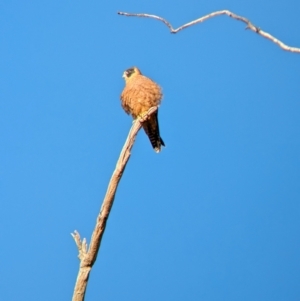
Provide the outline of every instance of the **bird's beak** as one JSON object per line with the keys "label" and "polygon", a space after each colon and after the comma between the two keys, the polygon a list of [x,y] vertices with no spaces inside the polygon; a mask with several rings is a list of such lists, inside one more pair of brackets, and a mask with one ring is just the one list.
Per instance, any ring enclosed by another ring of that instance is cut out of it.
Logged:
{"label": "bird's beak", "polygon": [[124,78],[125,80],[126,75],[125,71],[122,76],[122,78]]}

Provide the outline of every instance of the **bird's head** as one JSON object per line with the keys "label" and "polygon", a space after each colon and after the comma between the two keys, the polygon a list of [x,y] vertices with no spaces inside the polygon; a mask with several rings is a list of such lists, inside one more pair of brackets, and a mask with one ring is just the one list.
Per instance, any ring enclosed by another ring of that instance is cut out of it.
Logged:
{"label": "bird's head", "polygon": [[133,78],[137,75],[141,75],[141,71],[136,67],[131,67],[133,68],[130,68],[124,71],[123,76],[121,76],[125,79],[126,83],[128,80]]}

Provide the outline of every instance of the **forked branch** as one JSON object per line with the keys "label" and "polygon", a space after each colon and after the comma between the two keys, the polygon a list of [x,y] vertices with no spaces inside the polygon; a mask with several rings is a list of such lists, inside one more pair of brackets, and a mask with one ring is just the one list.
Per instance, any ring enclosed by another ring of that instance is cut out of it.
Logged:
{"label": "forked branch", "polygon": [[145,120],[159,108],[157,107],[152,107],[142,119],[137,119],[133,124],[131,128],[118,160],[116,166],[109,183],[106,194],[104,198],[100,212],[97,218],[96,225],[94,229],[89,247],[85,239],[81,240],[79,233],[76,230],[72,235],[78,248],[79,253],[80,265],[73,295],[73,301],[83,301],[84,299],[89,276],[90,271],[97,258],[98,253],[103,235],[106,227],[106,223],[110,213],[114,200],[117,188],[131,154],[131,150],[138,132],[142,126],[142,122]]}
{"label": "forked branch", "polygon": [[185,24],[175,29],[172,26],[167,20],[161,17],[154,15],[147,14],[141,13],[134,13],[118,12],[119,15],[127,16],[140,17],[150,18],[158,20],[162,22],[169,28],[171,33],[176,33],[186,28],[205,21],[211,18],[222,15],[226,15],[232,18],[242,22],[246,24],[246,29],[252,30],[254,32],[271,41],[276,44],[281,48],[286,51],[288,51],[296,53],[300,53],[300,48],[292,47],[285,44],[270,34],[262,30],[251,22],[247,18],[237,15],[233,13],[228,10],[222,10],[220,11],[213,12],[204,16],[200,18]]}

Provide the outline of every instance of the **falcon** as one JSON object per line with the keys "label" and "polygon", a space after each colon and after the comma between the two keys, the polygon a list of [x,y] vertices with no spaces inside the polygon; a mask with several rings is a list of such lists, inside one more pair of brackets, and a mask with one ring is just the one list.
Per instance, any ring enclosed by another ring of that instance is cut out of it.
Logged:
{"label": "falcon", "polygon": [[[154,106],[157,106],[161,103],[162,95],[161,87],[149,78],[143,75],[140,70],[136,67],[132,67],[124,71],[123,76],[125,80],[125,87],[121,95],[121,104],[126,113],[131,115],[134,120],[140,117],[141,119],[145,115],[150,108]],[[165,146],[164,142],[160,136],[158,118],[158,110],[152,114],[144,121],[143,120],[142,126],[150,141],[153,148],[157,153],[161,151],[161,147]]]}

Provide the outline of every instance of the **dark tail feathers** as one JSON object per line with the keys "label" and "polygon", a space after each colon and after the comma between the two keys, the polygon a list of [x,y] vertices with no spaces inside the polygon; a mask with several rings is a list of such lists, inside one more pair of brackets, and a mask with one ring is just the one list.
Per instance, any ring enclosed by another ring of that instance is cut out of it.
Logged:
{"label": "dark tail feathers", "polygon": [[143,127],[150,141],[153,148],[157,153],[161,151],[161,146],[165,146],[164,142],[160,136],[158,120],[158,112],[154,112],[149,118],[149,119],[143,122]]}

